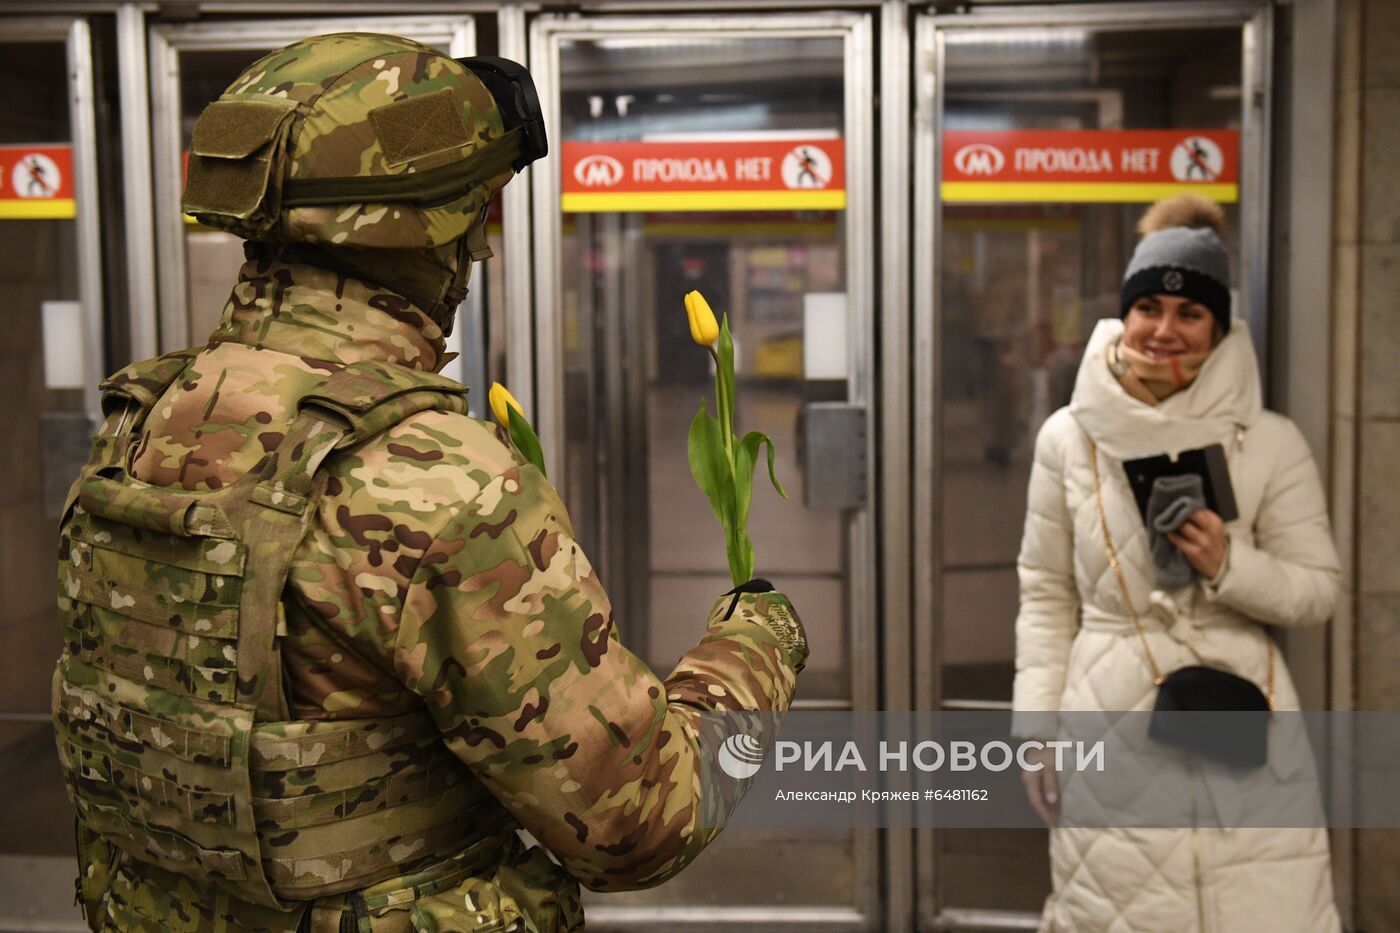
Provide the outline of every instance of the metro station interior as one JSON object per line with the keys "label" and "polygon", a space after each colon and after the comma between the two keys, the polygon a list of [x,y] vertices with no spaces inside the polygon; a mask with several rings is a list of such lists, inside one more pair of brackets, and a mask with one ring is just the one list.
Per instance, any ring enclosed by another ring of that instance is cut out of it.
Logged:
{"label": "metro station interior", "polygon": [[[101,377],[131,361],[202,342],[217,320],[244,254],[240,240],[179,213],[183,158],[198,114],[253,58],[299,37],[342,31],[397,33],[459,55],[492,54],[527,63],[542,97],[552,152],[507,188],[489,215],[493,257],[477,266],[453,336],[448,374],[466,383],[479,416],[491,381],[506,382],[531,414],[580,538],[611,592],[624,642],[663,674],[696,636],[677,607],[700,606],[730,585],[720,532],[689,476],[684,436],[711,375],[689,343],[680,297],[695,288],[731,317],[747,426],[770,435],[792,502],[759,488],[750,521],[761,575],[778,582],[800,610],[813,647],[796,706],[832,710],[1009,710],[1017,603],[1016,564],[1036,430],[1068,397],[1093,322],[1117,313],[1119,283],[1145,203],[1192,184],[1224,204],[1236,302],[1259,354],[1267,404],[1297,421],[1321,467],[1347,579],[1343,606],[1327,630],[1287,633],[1280,641],[1309,710],[1400,709],[1400,373],[1400,129],[1400,5],[1380,0],[1180,0],[1079,3],[585,0],[567,4],[426,0],[198,0],[105,2],[10,0],[0,11],[0,68],[7,91],[0,123],[0,271],[7,300],[0,346],[0,892],[0,930],[84,930],[72,901],[73,832],[47,709],[58,648],[52,546],[67,485],[87,455]],[[602,930],[1034,930],[1050,882],[1045,830],[732,830],[677,880],[650,891],[587,898],[590,928]],[[1336,890],[1349,931],[1400,930],[1400,830],[1339,828],[1331,832]],[[661,163],[623,192],[581,160],[629,146],[649,159],[757,159],[750,188],[697,198],[685,174],[735,170]],[[1002,165],[968,147],[997,147],[1018,133],[1089,162]],[[785,154],[806,147],[818,174],[807,191],[783,182]],[[825,444],[855,452],[847,464],[805,456]],[[1175,176],[1173,152],[1204,138]],[[816,420],[813,405],[847,411],[844,419]],[[1117,169],[1092,179],[1100,156]]]}

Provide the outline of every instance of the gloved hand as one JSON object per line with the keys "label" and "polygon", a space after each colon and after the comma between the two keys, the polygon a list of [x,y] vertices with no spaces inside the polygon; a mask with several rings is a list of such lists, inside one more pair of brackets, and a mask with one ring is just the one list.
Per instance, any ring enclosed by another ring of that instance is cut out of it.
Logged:
{"label": "gloved hand", "polygon": [[755,578],[730,590],[724,595],[733,597],[722,620],[727,621],[732,617],[743,596],[749,594],[761,597],[752,601],[753,621],[762,625],[774,634],[783,646],[796,671],[801,672],[809,653],[804,629],[790,601],[783,594],[776,591],[772,583],[764,579]]}
{"label": "gloved hand", "polygon": [[732,616],[739,599],[739,594],[748,593],[760,593],[773,592],[775,589],[771,582],[761,578],[754,578],[744,583],[739,585],[724,594],[734,596],[729,608],[724,617],[726,621]]}

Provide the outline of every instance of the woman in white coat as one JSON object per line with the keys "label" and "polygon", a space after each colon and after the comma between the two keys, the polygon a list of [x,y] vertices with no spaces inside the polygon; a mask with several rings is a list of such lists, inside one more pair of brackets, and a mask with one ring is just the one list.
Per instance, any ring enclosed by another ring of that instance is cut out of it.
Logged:
{"label": "woman in white coat", "polygon": [[[1164,674],[1194,664],[1229,671],[1273,692],[1274,710],[1297,710],[1298,698],[1285,663],[1270,645],[1271,628],[1324,625],[1338,598],[1340,573],[1316,466],[1302,435],[1289,419],[1263,409],[1256,361],[1244,322],[1231,322],[1227,256],[1219,237],[1222,215],[1212,202],[1187,196],[1158,203],[1142,219],[1142,238],[1123,280],[1121,320],[1100,321],[1087,346],[1069,406],[1048,418],[1037,439],[1021,553],[1013,732],[1024,738],[1053,738],[1061,711],[1151,711],[1156,698],[1153,664]],[[1341,930],[1333,898],[1327,838],[1323,829],[1102,829],[1065,826],[1051,829],[1052,893],[1045,906],[1041,930],[1059,933],[1252,933],[1327,933]],[[1186,584],[1163,588],[1144,524],[1121,464],[1125,460],[1217,444],[1225,448],[1240,517],[1226,524],[1210,509],[1197,509],[1169,538],[1185,561]],[[1030,803],[1052,828],[1059,817],[1061,786],[1052,767],[1023,773]],[[1110,564],[1104,525],[1118,557],[1121,579]]]}

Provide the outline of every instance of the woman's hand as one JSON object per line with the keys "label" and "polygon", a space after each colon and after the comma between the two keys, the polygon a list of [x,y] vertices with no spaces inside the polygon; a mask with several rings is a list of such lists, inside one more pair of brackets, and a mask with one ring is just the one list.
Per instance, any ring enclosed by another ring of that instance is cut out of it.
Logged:
{"label": "woman's hand", "polygon": [[1175,532],[1168,533],[1168,538],[1186,557],[1191,566],[1207,580],[1212,580],[1217,576],[1225,559],[1228,543],[1224,528],[1224,523],[1218,514],[1208,508],[1197,509]]}
{"label": "woman's hand", "polygon": [[1058,777],[1055,768],[1055,755],[1053,749],[1041,748],[1027,751],[1024,757],[1027,762],[1041,765],[1040,770],[1022,770],[1021,777],[1031,806],[1048,827],[1057,825],[1059,814],[1059,796]]}

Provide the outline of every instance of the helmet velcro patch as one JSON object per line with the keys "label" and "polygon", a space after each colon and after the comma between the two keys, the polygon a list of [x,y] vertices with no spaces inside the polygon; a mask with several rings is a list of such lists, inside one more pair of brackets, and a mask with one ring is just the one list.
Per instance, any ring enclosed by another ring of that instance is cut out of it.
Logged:
{"label": "helmet velcro patch", "polygon": [[439,152],[467,145],[470,141],[461,114],[457,96],[448,87],[437,91],[412,97],[373,109],[368,115],[388,164],[396,165]]}

